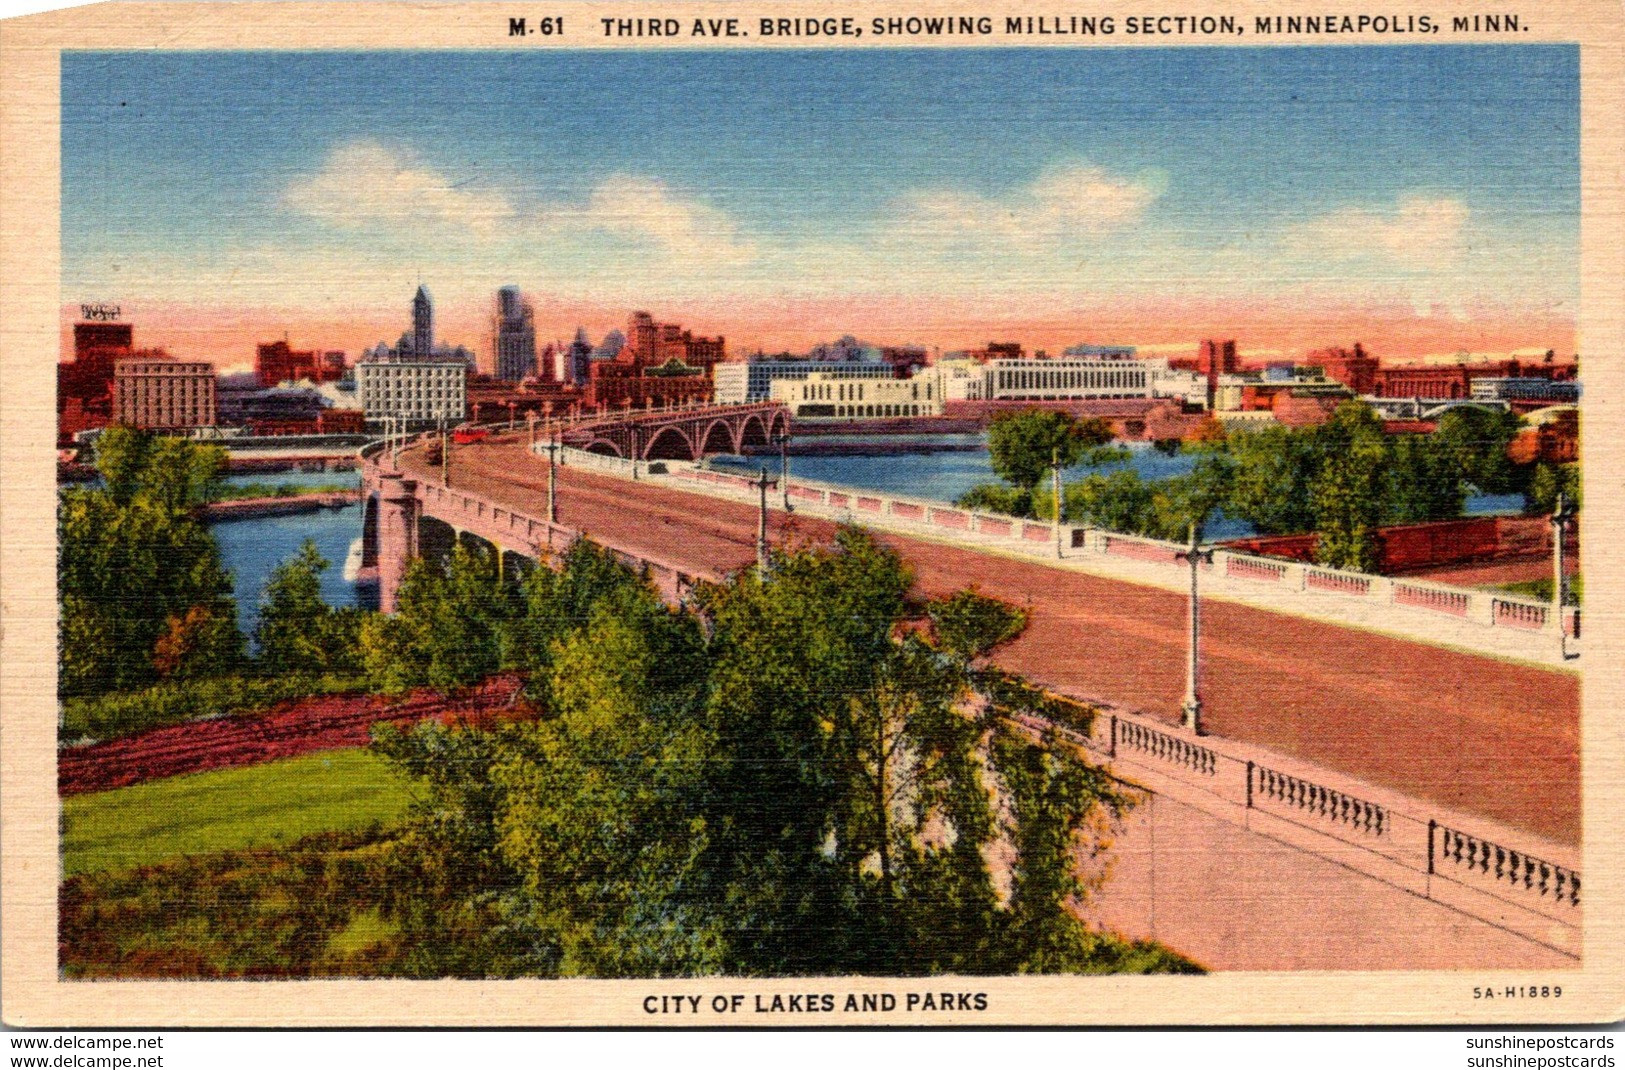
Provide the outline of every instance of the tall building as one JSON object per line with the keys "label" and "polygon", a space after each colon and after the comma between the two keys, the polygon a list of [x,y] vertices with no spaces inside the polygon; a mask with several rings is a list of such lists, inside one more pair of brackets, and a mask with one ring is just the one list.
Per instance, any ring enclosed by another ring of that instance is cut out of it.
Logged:
{"label": "tall building", "polygon": [[554,377],[551,362],[538,369],[533,307],[524,300],[517,286],[505,286],[498,291],[494,341],[496,353],[496,378],[508,382],[519,382],[539,372],[543,381],[552,381]]}
{"label": "tall building", "polygon": [[434,346],[433,318],[432,300],[425,286],[420,284],[412,303],[412,355],[417,356],[424,356],[432,353]]}
{"label": "tall building", "polygon": [[594,350],[583,327],[578,327],[574,339],[563,352],[563,377],[566,382],[577,385],[584,385],[589,379],[591,362]]}
{"label": "tall building", "polygon": [[106,401],[110,396],[113,388],[115,362],[133,352],[133,325],[126,323],[102,322],[81,322],[74,325],[74,362],[58,364],[58,406],[70,399],[75,399],[88,405]]}
{"label": "tall building", "polygon": [[140,351],[116,362],[114,381],[114,415],[117,422],[140,428],[163,430],[181,430],[215,426],[217,419],[216,381],[214,366],[207,362],[177,360],[161,350]]}
{"label": "tall building", "polygon": [[468,376],[474,365],[474,353],[461,346],[453,347],[433,342],[433,305],[426,288],[420,284],[412,303],[412,330],[402,335],[395,348],[383,343],[364,351],[355,368],[357,395],[368,424],[380,425],[386,417],[399,417],[416,426],[428,426],[443,420],[449,423],[462,422],[466,413]]}

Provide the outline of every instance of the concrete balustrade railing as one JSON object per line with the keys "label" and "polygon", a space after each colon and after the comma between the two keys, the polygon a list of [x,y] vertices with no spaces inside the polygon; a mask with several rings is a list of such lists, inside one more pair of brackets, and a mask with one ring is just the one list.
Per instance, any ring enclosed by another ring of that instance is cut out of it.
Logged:
{"label": "concrete balustrade railing", "polygon": [[[1406,610],[1437,614],[1481,626],[1545,632],[1553,628],[1549,605],[1533,600],[1411,579],[1400,579],[1257,556],[1215,547],[1212,561],[1203,564],[1203,570],[1245,583],[1269,584],[1274,591],[1300,591],[1322,603],[1343,600],[1389,605]],[[791,477],[787,491],[793,504],[827,508],[842,519],[869,522],[879,516],[903,529],[963,534],[994,542],[1009,540],[1019,544],[1048,543],[1054,539],[1053,524],[966,509],[934,500],[874,492]],[[1062,527],[1062,545],[1068,549],[1185,570],[1183,544],[1068,524]],[[754,485],[750,477],[698,467],[675,466],[671,474],[675,479],[746,491]],[[1578,637],[1580,610],[1569,606],[1562,620],[1566,635]]]}
{"label": "concrete balustrade railing", "polygon": [[1458,910],[1571,956],[1578,958],[1582,924],[1581,877],[1572,859],[1553,861],[1576,852],[1508,829],[1467,831],[1483,824],[1457,814],[1429,813],[1424,802],[1344,779],[1339,774],[1228,740],[1191,734],[1138,714],[1049,693],[1045,702],[1076,706],[1071,726],[1030,713],[1001,709],[1007,719],[1036,736],[1053,735],[1082,748],[1126,784],[1159,794]]}

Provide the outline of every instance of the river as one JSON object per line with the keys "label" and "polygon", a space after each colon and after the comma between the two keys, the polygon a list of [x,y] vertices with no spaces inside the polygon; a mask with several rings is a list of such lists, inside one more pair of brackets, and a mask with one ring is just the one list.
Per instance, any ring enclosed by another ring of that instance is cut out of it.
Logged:
{"label": "river", "polygon": [[[331,565],[321,576],[322,597],[332,606],[362,605],[362,592],[341,574],[351,543],[361,536],[360,505],[349,505],[339,508],[285,515],[218,522],[210,526],[220,547],[224,565],[232,572],[240,626],[245,633],[252,634],[266,583],[275,567],[296,555],[305,538],[311,539]],[[311,487],[329,485],[359,487],[359,471],[342,471],[253,473],[226,477],[228,485],[260,484]]]}

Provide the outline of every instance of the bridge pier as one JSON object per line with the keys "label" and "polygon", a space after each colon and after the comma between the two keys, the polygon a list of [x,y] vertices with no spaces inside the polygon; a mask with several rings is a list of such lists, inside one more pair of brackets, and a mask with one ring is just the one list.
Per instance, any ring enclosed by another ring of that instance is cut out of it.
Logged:
{"label": "bridge pier", "polygon": [[379,513],[377,526],[379,590],[379,608],[386,614],[395,613],[397,593],[410,561],[417,554],[417,535],[420,507],[416,497],[416,482],[398,473],[382,473],[378,476],[379,496]]}

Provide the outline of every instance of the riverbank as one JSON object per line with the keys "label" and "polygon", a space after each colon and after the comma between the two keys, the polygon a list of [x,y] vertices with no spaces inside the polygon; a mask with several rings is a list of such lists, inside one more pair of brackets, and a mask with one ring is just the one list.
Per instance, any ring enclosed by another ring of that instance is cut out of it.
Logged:
{"label": "riverbank", "polygon": [[[225,468],[228,475],[267,474],[294,472],[355,471],[357,466],[355,454],[351,452],[340,456],[310,454],[229,456]],[[95,466],[75,461],[59,461],[57,467],[57,483],[62,484],[94,482],[99,476]]]}
{"label": "riverbank", "polygon": [[326,509],[340,509],[360,501],[360,490],[356,489],[274,497],[243,498],[211,503],[199,508],[198,514],[207,524],[310,512]]}

